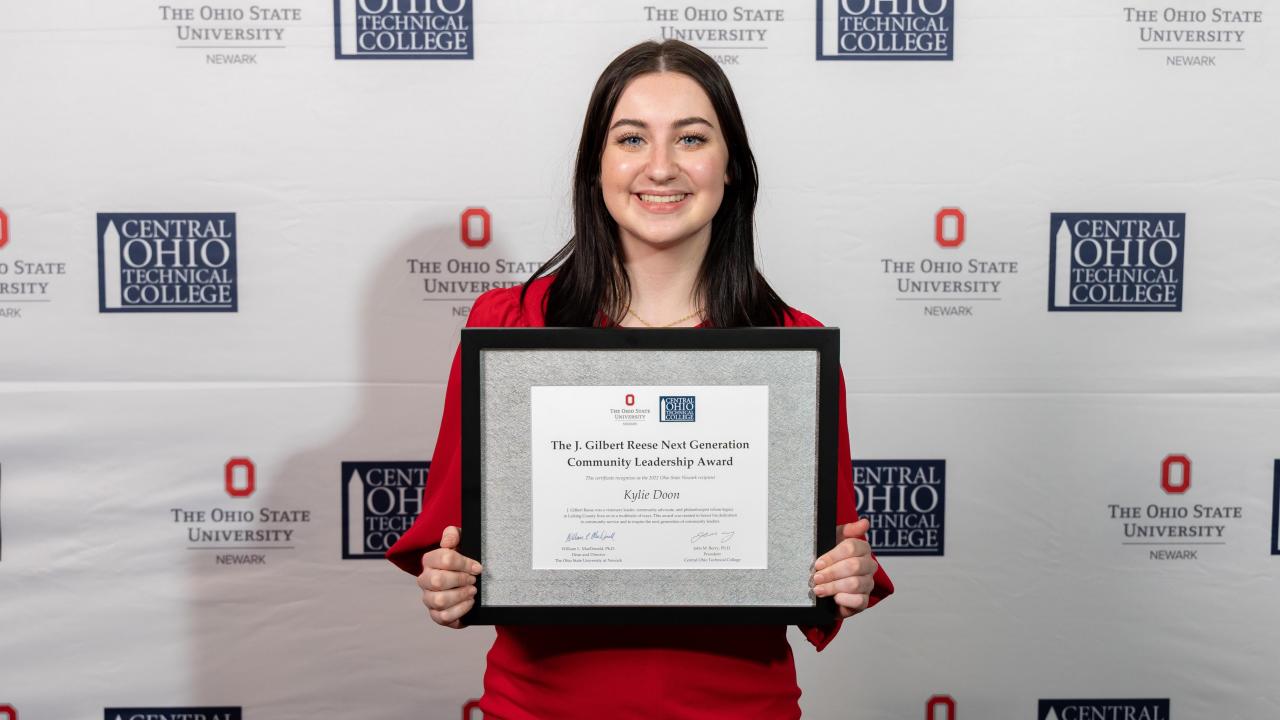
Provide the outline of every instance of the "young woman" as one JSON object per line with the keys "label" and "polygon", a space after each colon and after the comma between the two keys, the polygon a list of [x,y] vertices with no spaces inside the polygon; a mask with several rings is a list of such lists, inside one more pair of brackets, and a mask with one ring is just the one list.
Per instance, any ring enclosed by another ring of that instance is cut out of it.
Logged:
{"label": "young woman", "polygon": [[[816,320],[786,306],[755,267],[753,216],[757,192],[756,166],[731,86],[718,65],[701,51],[679,41],[645,42],[624,52],[605,69],[591,95],[578,152],[573,189],[575,235],[524,287],[490,291],[475,301],[468,326],[702,327],[767,326],[819,326]],[[631,627],[627,626],[499,627],[488,660],[481,706],[486,718],[517,720],[533,718],[799,718],[798,685],[784,626]],[[456,552],[460,536],[460,377],[456,358],[446,394],[444,415],[419,518],[387,556],[416,577],[433,621],[455,629],[472,605],[479,563]],[[813,588],[817,596],[833,596],[843,618],[865,609],[894,590],[863,539],[868,523],[856,519],[842,381],[838,449],[838,545],[814,562]],[[835,626],[801,628],[820,651],[840,628]]]}

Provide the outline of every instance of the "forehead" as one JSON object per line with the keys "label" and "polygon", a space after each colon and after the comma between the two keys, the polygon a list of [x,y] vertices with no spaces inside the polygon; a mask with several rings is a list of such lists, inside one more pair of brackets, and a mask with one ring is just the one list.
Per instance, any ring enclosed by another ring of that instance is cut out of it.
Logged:
{"label": "forehead", "polygon": [[685,74],[673,72],[645,73],[632,79],[624,89],[610,120],[611,124],[622,118],[642,120],[651,125],[665,125],[680,119],[697,116],[718,124],[714,109],[708,96],[697,82]]}

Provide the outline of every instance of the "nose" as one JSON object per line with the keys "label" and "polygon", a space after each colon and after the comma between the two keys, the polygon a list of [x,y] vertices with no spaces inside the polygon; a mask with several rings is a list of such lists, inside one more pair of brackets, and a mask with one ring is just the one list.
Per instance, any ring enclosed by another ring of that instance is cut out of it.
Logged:
{"label": "nose", "polygon": [[664,183],[676,178],[679,173],[679,169],[676,162],[675,149],[668,144],[658,143],[653,146],[646,171],[649,178],[656,183]]}

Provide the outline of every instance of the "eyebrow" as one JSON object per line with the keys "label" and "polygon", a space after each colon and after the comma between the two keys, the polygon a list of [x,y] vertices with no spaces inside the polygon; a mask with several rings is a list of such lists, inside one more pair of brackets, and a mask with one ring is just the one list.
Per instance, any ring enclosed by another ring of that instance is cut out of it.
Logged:
{"label": "eyebrow", "polygon": [[[671,124],[675,128],[681,128],[695,124],[704,124],[710,127],[715,128],[708,120],[698,116],[692,116],[677,120]],[[640,120],[627,118],[621,118],[610,127],[610,130],[616,129],[623,126],[632,126],[644,129],[648,129],[648,124]]]}

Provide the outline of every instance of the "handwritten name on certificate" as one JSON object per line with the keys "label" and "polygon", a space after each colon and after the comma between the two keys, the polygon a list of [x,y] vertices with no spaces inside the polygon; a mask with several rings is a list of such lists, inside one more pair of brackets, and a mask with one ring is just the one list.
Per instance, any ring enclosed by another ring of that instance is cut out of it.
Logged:
{"label": "handwritten name on certificate", "polygon": [[531,388],[532,568],[539,569],[763,569],[768,567],[768,386],[535,386]]}

